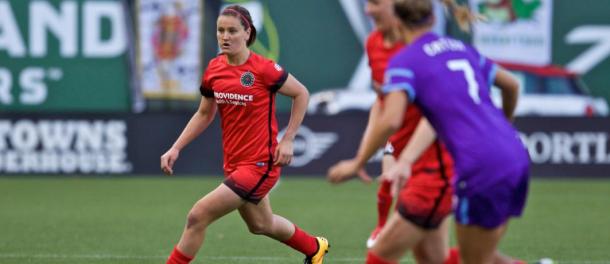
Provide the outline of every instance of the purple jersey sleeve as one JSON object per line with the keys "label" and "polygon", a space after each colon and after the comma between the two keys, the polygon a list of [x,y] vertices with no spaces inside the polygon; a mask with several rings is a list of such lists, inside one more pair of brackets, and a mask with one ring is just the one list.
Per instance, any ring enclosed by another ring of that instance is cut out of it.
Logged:
{"label": "purple jersey sleeve", "polygon": [[486,79],[487,83],[490,88],[493,86],[498,68],[498,66],[491,60],[482,55],[475,50],[473,49],[475,53],[479,58],[479,66]]}
{"label": "purple jersey sleeve", "polygon": [[396,91],[404,91],[407,93],[409,101],[414,101],[416,97],[415,84],[415,75],[413,71],[405,65],[400,65],[399,56],[392,58],[389,63],[385,73],[384,80],[384,84],[382,88],[382,93],[387,94]]}

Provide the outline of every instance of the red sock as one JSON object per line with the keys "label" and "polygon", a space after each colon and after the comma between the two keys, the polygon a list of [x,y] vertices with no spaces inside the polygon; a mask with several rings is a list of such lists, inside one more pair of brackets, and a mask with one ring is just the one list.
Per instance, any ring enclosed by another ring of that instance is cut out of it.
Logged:
{"label": "red sock", "polygon": [[391,190],[392,182],[384,180],[382,181],[379,189],[377,195],[378,201],[377,199],[378,219],[378,227],[384,226],[387,220],[389,213],[390,209],[392,205],[393,198],[391,194]]}
{"label": "red sock", "polygon": [[393,262],[385,260],[379,257],[372,252],[370,250],[367,254],[366,264],[395,264],[399,262]]}
{"label": "red sock", "polygon": [[459,251],[457,247],[452,247],[454,248],[450,248],[448,257],[444,262],[444,264],[459,264],[460,262],[460,258]]}
{"label": "red sock", "polygon": [[295,230],[293,235],[288,240],[283,242],[283,243],[300,252],[307,256],[311,256],[318,251],[318,246],[316,238],[308,234],[299,228],[295,224],[294,226]]}
{"label": "red sock", "polygon": [[189,264],[191,260],[192,261],[194,257],[190,257],[184,254],[177,249],[177,245],[173,250],[166,263],[167,264]]}

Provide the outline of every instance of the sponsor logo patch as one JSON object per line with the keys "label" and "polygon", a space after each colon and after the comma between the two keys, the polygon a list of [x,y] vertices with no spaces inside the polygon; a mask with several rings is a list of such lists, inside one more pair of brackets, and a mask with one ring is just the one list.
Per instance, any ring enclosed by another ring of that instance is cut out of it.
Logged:
{"label": "sponsor logo patch", "polygon": [[253,74],[251,72],[247,71],[241,75],[240,81],[243,87],[250,87],[254,84],[255,78]]}

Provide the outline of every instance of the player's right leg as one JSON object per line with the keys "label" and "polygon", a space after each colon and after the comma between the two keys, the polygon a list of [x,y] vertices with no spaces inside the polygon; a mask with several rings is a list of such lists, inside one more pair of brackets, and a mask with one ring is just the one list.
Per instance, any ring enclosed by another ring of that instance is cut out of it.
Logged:
{"label": "player's right leg", "polygon": [[315,264],[321,264],[325,254],[329,247],[326,239],[314,237],[299,228],[288,220],[281,216],[273,214],[270,201],[268,194],[277,182],[280,176],[280,167],[252,166],[245,165],[237,167],[227,178],[224,183],[244,200],[248,201],[239,207],[239,213],[247,225],[250,232],[254,234],[267,236],[283,243],[304,254],[308,260]]}
{"label": "player's right leg", "polygon": [[295,226],[288,220],[281,216],[273,214],[268,196],[266,196],[256,204],[252,203],[246,203],[239,208],[239,212],[241,217],[247,225],[250,232],[257,235],[264,235],[279,241],[283,241],[288,240],[295,230]]}
{"label": "player's right leg", "polygon": [[167,264],[186,264],[196,255],[203,242],[206,228],[213,222],[219,218],[240,207],[244,202],[239,196],[225,185],[223,183],[215,189],[196,202],[188,214],[187,218],[187,222],[179,242],[168,259]]}
{"label": "player's right leg", "polygon": [[323,263],[323,259],[328,250],[329,246],[328,242],[325,238],[312,236],[287,219],[279,215],[273,214],[268,194],[257,203],[250,202],[246,203],[239,208],[239,212],[242,218],[246,223],[251,233],[259,235],[264,235],[279,241],[304,254],[306,259],[306,263],[320,264]]}

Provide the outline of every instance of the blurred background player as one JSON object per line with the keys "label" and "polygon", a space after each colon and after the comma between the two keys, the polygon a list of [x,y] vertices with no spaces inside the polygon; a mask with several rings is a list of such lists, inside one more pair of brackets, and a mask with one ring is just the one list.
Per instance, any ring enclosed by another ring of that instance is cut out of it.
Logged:
{"label": "blurred background player", "polygon": [[[400,128],[406,108],[410,102],[419,106],[430,123],[447,145],[455,161],[457,175],[453,186],[456,197],[454,209],[460,254],[463,263],[511,263],[511,258],[498,258],[496,248],[507,227],[508,219],[514,216],[520,216],[525,205],[529,179],[529,161],[526,151],[515,130],[507,120],[512,118],[518,95],[518,84],[508,73],[481,55],[474,49],[457,40],[438,36],[430,31],[434,20],[431,0],[396,0],[395,11],[405,27],[406,38],[409,45],[392,58],[386,71],[383,91],[386,95],[379,124],[372,128],[370,143],[361,147],[355,159],[340,162],[329,170],[329,176],[332,180],[339,181],[356,173],[393,132]],[[384,229],[367,257],[367,263],[397,263],[406,250],[415,246],[414,239],[402,239]],[[409,174],[414,163],[435,140],[435,135],[430,127],[426,131],[424,122],[416,131],[415,139],[390,172]],[[489,95],[492,82],[502,90],[504,116],[493,104]],[[398,218],[392,218],[397,220],[396,226],[413,230],[421,235],[426,233],[408,221]]]}
{"label": "blurred background player", "polygon": [[[366,49],[368,60],[372,75],[373,87],[378,96],[370,110],[368,123],[361,144],[364,144],[368,139],[371,129],[379,119],[380,109],[382,103],[381,88],[383,81],[383,74],[390,57],[404,46],[404,39],[399,28],[400,22],[394,14],[392,0],[367,0],[365,7],[366,14],[370,16],[374,24],[374,29],[367,38]],[[381,181],[377,194],[377,211],[378,213],[377,224],[366,243],[368,248],[372,247],[379,232],[385,224],[391,208],[393,200],[393,196],[391,192],[391,182],[387,181]],[[392,143],[394,139],[400,139],[400,137],[391,136],[383,153],[382,166],[382,172],[393,165],[394,160],[392,153],[397,142]],[[363,173],[359,175],[363,178]]]}
{"label": "blurred background player", "polygon": [[[448,257],[448,228],[449,222],[444,220],[450,212],[451,204],[451,194],[450,181],[453,174],[451,158],[442,145],[438,141],[414,164],[414,173],[402,192],[397,207],[400,213],[407,219],[424,229],[429,231],[428,234],[414,250],[414,254],[419,263],[440,263]],[[370,141],[370,131],[378,122],[383,104],[383,97],[381,93],[381,85],[383,81],[383,75],[390,57],[402,48],[405,40],[401,30],[400,20],[394,15],[393,0],[368,0],[365,8],[366,12],[374,21],[375,29],[368,37],[366,49],[371,69],[374,89],[379,95],[370,112],[366,131],[362,140],[363,145]],[[421,113],[416,106],[412,105],[407,108],[404,121],[399,130],[390,137],[385,148],[382,163],[382,172],[386,172],[394,163],[413,134],[421,118]],[[382,178],[377,197],[378,220],[377,225],[367,241],[368,249],[373,246],[377,236],[385,224],[392,205],[393,195],[398,191],[391,191],[392,182]]]}
{"label": "blurred background player", "polygon": [[[309,96],[307,89],[291,75],[274,62],[250,51],[248,47],[255,41],[256,33],[249,11],[239,5],[232,5],[223,10],[217,20],[217,38],[222,54],[211,61],[205,71],[201,88],[202,98],[199,108],[171,148],[161,158],[161,169],[167,174],[173,174],[172,168],[181,150],[207,128],[214,118],[217,108],[220,113],[223,138],[225,181],[215,189],[196,202],[188,214],[186,225],[181,238],[168,259],[167,264],[182,264],[189,263],[197,253],[203,243],[206,229],[212,222],[237,209],[252,234],[264,235],[279,241],[305,254],[305,263],[321,264],[329,246],[325,238],[311,236],[283,217],[273,214],[268,194],[280,177],[280,167],[290,163],[293,155],[293,139],[304,117]],[[278,144],[276,139],[278,130],[275,114],[275,96],[276,92],[293,98],[293,105],[290,120],[285,134]]]}

